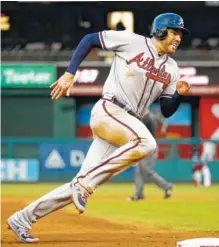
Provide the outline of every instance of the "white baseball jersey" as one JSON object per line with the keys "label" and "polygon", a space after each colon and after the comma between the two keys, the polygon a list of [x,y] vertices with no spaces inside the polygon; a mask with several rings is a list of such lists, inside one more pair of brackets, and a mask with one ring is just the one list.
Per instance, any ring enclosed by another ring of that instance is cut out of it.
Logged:
{"label": "white baseball jersey", "polygon": [[131,110],[141,117],[143,116],[146,109],[159,97],[171,97],[176,89],[176,84],[179,79],[179,69],[175,61],[166,55],[159,56],[155,46],[152,42],[151,39],[128,31],[103,31],[99,33],[101,44],[103,49],[113,51],[115,52],[115,56],[110,72],[103,89],[103,93],[104,97],[116,97],[119,101],[127,106],[128,110]]}

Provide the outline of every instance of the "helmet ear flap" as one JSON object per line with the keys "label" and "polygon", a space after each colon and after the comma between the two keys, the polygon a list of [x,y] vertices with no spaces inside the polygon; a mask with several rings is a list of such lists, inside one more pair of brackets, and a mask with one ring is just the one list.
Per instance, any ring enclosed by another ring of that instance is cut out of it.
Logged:
{"label": "helmet ear flap", "polygon": [[166,38],[168,33],[167,29],[161,30],[157,29],[153,34],[154,37],[160,40],[162,40]]}

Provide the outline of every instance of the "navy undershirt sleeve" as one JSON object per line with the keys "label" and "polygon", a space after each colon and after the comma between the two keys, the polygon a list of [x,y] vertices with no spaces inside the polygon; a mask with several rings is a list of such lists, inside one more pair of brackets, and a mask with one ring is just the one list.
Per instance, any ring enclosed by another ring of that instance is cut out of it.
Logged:
{"label": "navy undershirt sleeve", "polygon": [[101,48],[101,45],[98,33],[94,33],[84,36],[84,37],[80,42],[76,48],[72,57],[69,65],[66,71],[72,74],[75,74],[80,64],[93,48]]}
{"label": "navy undershirt sleeve", "polygon": [[160,99],[160,105],[161,111],[163,115],[163,116],[167,118],[171,116],[175,113],[179,106],[182,98],[181,94],[180,96],[176,90],[174,94],[173,94],[172,98],[162,97]]}

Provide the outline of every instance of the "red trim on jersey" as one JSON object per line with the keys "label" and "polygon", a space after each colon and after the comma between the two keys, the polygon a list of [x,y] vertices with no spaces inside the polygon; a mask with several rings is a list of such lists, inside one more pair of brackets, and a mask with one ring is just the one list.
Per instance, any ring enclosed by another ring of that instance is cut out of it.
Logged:
{"label": "red trim on jersey", "polygon": [[84,178],[92,172],[103,166],[113,159],[118,157],[125,153],[126,152],[136,147],[140,144],[140,138],[136,132],[130,127],[121,121],[116,118],[111,114],[110,114],[106,108],[105,103],[106,105],[106,101],[103,101],[103,108],[106,114],[112,118],[117,122],[126,127],[136,136],[137,142],[137,143],[130,147],[124,150],[120,153],[115,156],[112,157],[107,159],[107,160],[101,163],[96,167],[87,172],[85,175],[77,177],[77,182],[73,184],[76,184],[80,182],[78,181],[80,178]]}
{"label": "red trim on jersey", "polygon": [[155,84],[157,82],[154,80],[153,84],[150,91],[149,96],[146,101],[145,103],[145,107],[146,106],[150,98],[152,92]]}
{"label": "red trim on jersey", "polygon": [[147,39],[146,37],[145,40],[145,41],[148,49],[150,53],[153,58],[154,62],[155,61],[154,56],[148,44]]}
{"label": "red trim on jersey", "polygon": [[102,32],[100,32],[100,38],[101,44],[104,50],[108,50],[107,49],[105,45],[105,42],[104,41]]}
{"label": "red trim on jersey", "polygon": [[106,102],[104,100],[103,105],[104,111],[105,111],[107,115],[108,115],[112,118],[117,122],[126,127],[135,135],[138,140],[140,139],[140,138],[136,132],[130,127],[126,124],[116,118],[111,114],[107,111],[106,106],[105,107]]}
{"label": "red trim on jersey", "polygon": [[161,83],[163,83],[163,89],[167,87],[167,86],[170,82],[171,81],[163,78],[160,78],[159,76],[152,74],[149,72],[147,72],[146,75],[147,77],[153,80],[157,81]]}
{"label": "red trim on jersey", "polygon": [[149,79],[148,77],[147,80],[145,82],[143,90],[141,97],[137,106],[137,112],[138,110],[138,109],[142,100],[143,96],[145,92],[147,83]]}
{"label": "red trim on jersey", "polygon": [[[145,103],[145,107],[146,106],[150,98],[150,97],[152,94],[153,89],[156,82],[156,80],[154,80],[153,86],[152,86],[150,91],[149,96],[146,101]],[[167,56],[165,61],[164,62],[160,64],[158,71],[158,75],[159,73],[159,72],[162,66],[167,62],[168,58],[168,56]]]}
{"label": "red trim on jersey", "polygon": [[[148,81],[149,78],[147,78],[147,80],[145,82],[141,97],[140,98],[140,99],[137,106],[137,111],[138,113],[138,109],[141,104],[143,97],[145,93],[147,86],[146,88]],[[145,41],[148,49],[152,57],[153,61],[153,65],[152,68],[154,65],[154,59],[155,61],[153,53],[151,51],[149,46],[147,42],[147,38],[145,38]]]}

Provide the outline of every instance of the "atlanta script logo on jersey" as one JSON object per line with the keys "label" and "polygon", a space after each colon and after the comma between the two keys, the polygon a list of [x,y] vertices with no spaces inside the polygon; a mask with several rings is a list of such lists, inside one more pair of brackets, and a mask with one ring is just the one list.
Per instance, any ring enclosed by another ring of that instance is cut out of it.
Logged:
{"label": "atlanta script logo on jersey", "polygon": [[163,83],[165,88],[170,82],[171,80],[171,74],[166,72],[166,66],[164,65],[159,69],[155,68],[154,65],[154,59],[149,57],[148,56],[145,60],[143,57],[144,53],[144,51],[128,61],[127,62],[128,65],[132,63],[136,63],[137,66],[147,71],[146,74],[147,77],[153,80]]}

